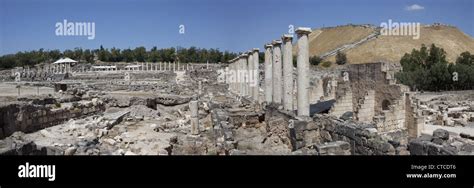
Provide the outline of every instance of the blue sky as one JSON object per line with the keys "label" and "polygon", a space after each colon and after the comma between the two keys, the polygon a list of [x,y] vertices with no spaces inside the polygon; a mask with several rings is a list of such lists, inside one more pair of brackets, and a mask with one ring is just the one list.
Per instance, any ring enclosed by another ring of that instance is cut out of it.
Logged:
{"label": "blue sky", "polygon": [[[305,26],[315,28],[348,24],[368,24],[379,25],[389,19],[400,22],[420,22],[424,24],[439,22],[456,26],[469,35],[474,37],[474,0],[410,0],[388,1],[362,0],[211,0],[87,0],[80,1],[73,0],[0,0],[0,54],[15,53],[19,51],[42,49],[72,49],[76,47],[96,49],[102,44],[106,48],[116,47],[121,48],[134,48],[138,46],[144,46],[148,49],[154,46],[160,48],[181,46],[185,47],[194,46],[208,48],[215,48],[236,52],[245,51],[254,47],[263,48],[263,44],[279,37],[288,31],[288,25]],[[95,40],[89,40],[83,36],[55,36],[55,24],[65,19],[72,22],[95,22]],[[185,27],[185,34],[179,34],[179,27],[182,23]]]}

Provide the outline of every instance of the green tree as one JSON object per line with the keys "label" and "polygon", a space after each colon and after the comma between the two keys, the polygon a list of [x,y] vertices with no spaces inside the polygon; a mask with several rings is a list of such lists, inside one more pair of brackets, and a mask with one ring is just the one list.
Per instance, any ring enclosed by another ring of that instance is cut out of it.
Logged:
{"label": "green tree", "polygon": [[126,49],[122,51],[122,56],[124,61],[129,62],[133,62],[134,60],[134,55],[131,49]]}
{"label": "green tree", "polygon": [[347,63],[347,59],[346,54],[340,51],[338,51],[336,55],[336,64],[341,65],[343,65]]}
{"label": "green tree", "polygon": [[101,45],[98,51],[98,59],[101,61],[109,61],[108,52],[106,49],[104,49],[102,45]]}
{"label": "green tree", "polygon": [[145,62],[146,54],[146,48],[142,46],[140,47],[138,47],[133,50],[133,55],[135,60],[139,62]]}
{"label": "green tree", "polygon": [[406,54],[401,58],[400,62],[404,70],[396,74],[396,78],[403,84],[408,85],[413,90],[441,91],[442,90],[455,90],[474,89],[474,78],[473,74],[474,66],[469,52],[463,52],[457,59],[456,64],[448,64],[446,57],[446,53],[443,48],[436,47],[433,43],[428,50],[423,44],[420,50],[413,49],[410,54]]}
{"label": "green tree", "polygon": [[470,52],[466,51],[466,52],[461,53],[459,57],[457,58],[456,63],[457,64],[469,65],[473,65],[474,63],[474,54],[471,55]]}
{"label": "green tree", "polygon": [[320,64],[323,60],[323,59],[316,55],[317,56],[314,56],[310,57],[309,61],[311,65],[316,66]]}

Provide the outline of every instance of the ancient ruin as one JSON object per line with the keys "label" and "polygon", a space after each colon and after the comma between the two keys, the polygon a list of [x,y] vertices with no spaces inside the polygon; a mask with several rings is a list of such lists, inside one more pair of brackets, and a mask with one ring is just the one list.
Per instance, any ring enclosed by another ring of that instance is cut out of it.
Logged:
{"label": "ancient ruin", "polygon": [[293,64],[293,35],[284,34],[281,39],[263,45],[264,62],[259,62],[259,48],[250,49],[231,61],[214,64],[200,64],[172,62],[144,63],[122,63],[95,65],[75,63],[40,64],[34,67],[23,67],[2,71],[0,115],[0,154],[5,155],[247,155],[474,155],[474,149],[474,96],[473,91],[436,93],[410,91],[408,87],[398,83],[393,75],[402,69],[398,63],[384,62],[344,65],[328,71],[310,68],[308,35],[313,31],[309,28],[297,28],[296,32],[296,68]]}

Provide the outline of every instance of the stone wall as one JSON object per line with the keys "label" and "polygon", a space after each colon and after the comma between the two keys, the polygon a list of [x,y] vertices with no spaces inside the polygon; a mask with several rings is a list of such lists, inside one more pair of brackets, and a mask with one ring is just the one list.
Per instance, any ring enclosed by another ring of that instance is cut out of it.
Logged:
{"label": "stone wall", "polygon": [[418,109],[418,99],[414,98],[413,94],[411,93],[406,93],[405,96],[405,124],[408,130],[408,136],[412,138],[415,138],[420,136],[425,126],[425,119],[421,114]]}
{"label": "stone wall", "polygon": [[339,82],[338,85],[336,93],[336,100],[332,107],[329,114],[339,117],[345,113],[348,112],[353,112],[353,102],[352,95],[353,97],[352,91],[348,82]]}
{"label": "stone wall", "polygon": [[378,62],[380,63],[362,64],[357,64],[349,65],[348,73],[352,91],[352,99],[355,115],[355,119],[362,122],[369,123],[375,122],[377,126],[376,127],[379,132],[387,132],[396,131],[402,129],[406,129],[406,108],[405,93],[409,91],[408,87],[396,83],[394,76],[394,74],[400,70],[400,65],[396,63],[392,63]]}
{"label": "stone wall", "polygon": [[84,104],[80,103],[76,103],[70,107],[64,108],[47,107],[44,105],[38,105],[22,102],[0,106],[0,138],[4,138],[17,131],[19,131],[27,133],[32,132],[52,126],[62,123],[70,119],[98,113],[103,111],[105,108],[103,104],[89,102]]}
{"label": "stone wall", "polygon": [[[298,120],[289,115],[274,109],[267,109],[266,121],[269,122],[269,127],[278,130],[278,134],[284,133],[289,138],[293,151],[305,154],[311,154],[315,153],[321,155],[326,153],[319,153],[321,148],[326,148],[326,146],[336,147],[335,152],[340,155],[344,154],[344,148],[349,144],[349,150],[351,154],[372,155],[404,155],[408,154],[407,149],[406,131],[402,130],[388,134],[382,134],[372,125],[340,120],[331,116],[317,114],[310,120]],[[286,131],[282,130],[286,126]]]}

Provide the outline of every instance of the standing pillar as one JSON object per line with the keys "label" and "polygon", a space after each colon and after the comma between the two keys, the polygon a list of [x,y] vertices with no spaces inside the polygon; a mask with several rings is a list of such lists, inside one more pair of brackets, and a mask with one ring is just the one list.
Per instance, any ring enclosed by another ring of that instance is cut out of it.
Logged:
{"label": "standing pillar", "polygon": [[237,81],[238,76],[237,67],[236,68],[237,64],[237,59],[234,59],[232,65],[232,69],[233,73],[231,81],[233,86],[233,91],[234,93],[238,93],[238,79]]}
{"label": "standing pillar", "polygon": [[248,69],[247,66],[247,60],[248,54],[243,53],[240,59],[241,60],[240,65],[240,74],[241,80],[240,78],[241,86],[241,92],[242,96],[244,96],[248,95],[248,90],[247,86],[248,86],[246,82],[246,74]]}
{"label": "standing pillar", "polygon": [[284,44],[283,49],[283,103],[283,108],[286,110],[293,111],[293,67],[292,46],[292,41],[293,35],[284,35],[282,38]]}
{"label": "standing pillar", "polygon": [[272,69],[272,45],[268,44],[264,46],[265,48],[265,60],[264,65],[265,73],[264,89],[265,97],[265,101],[268,104],[272,102],[273,84],[273,79],[272,74],[273,76]]}
{"label": "standing pillar", "polygon": [[176,70],[176,61],[174,61],[173,64],[173,72],[177,71]]}
{"label": "standing pillar", "polygon": [[274,70],[272,71],[273,75],[273,102],[277,104],[281,104],[282,100],[282,73],[281,52],[281,43],[283,43],[279,40],[275,40],[272,42],[273,48],[273,54],[272,58],[273,62],[272,68]]}
{"label": "standing pillar", "polygon": [[255,102],[260,102],[259,99],[259,49],[257,48],[253,48],[252,52],[253,54],[253,61],[252,65],[253,65],[251,73],[253,78],[253,83],[250,84],[254,84],[252,88],[252,98],[257,101]]}
{"label": "standing pillar", "polygon": [[199,134],[199,125],[198,108],[198,101],[194,100],[189,102],[189,106],[191,114],[191,133],[192,135],[196,135]]}
{"label": "standing pillar", "polygon": [[311,32],[311,28],[299,28],[295,31],[298,36],[297,46],[298,44],[297,67],[297,116],[309,116],[310,109],[309,105],[309,49],[308,36]]}
{"label": "standing pillar", "polygon": [[240,69],[241,65],[241,55],[239,55],[236,60],[235,65],[235,71],[236,75],[235,79],[236,85],[236,92],[240,97],[241,95],[241,73]]}
{"label": "standing pillar", "polygon": [[202,81],[198,81],[198,95],[200,96],[202,93]]}
{"label": "standing pillar", "polygon": [[246,58],[247,62],[245,68],[245,74],[246,88],[247,94],[250,98],[254,100],[253,97],[253,93],[252,95],[253,88],[250,81],[251,81],[250,78],[253,67],[253,55],[252,51],[248,51],[248,57]]}
{"label": "standing pillar", "polygon": [[228,78],[229,90],[232,92],[234,92],[234,87],[233,83],[234,84],[232,80],[233,74],[232,76],[233,72],[233,61],[232,59],[229,63],[229,74]]}

